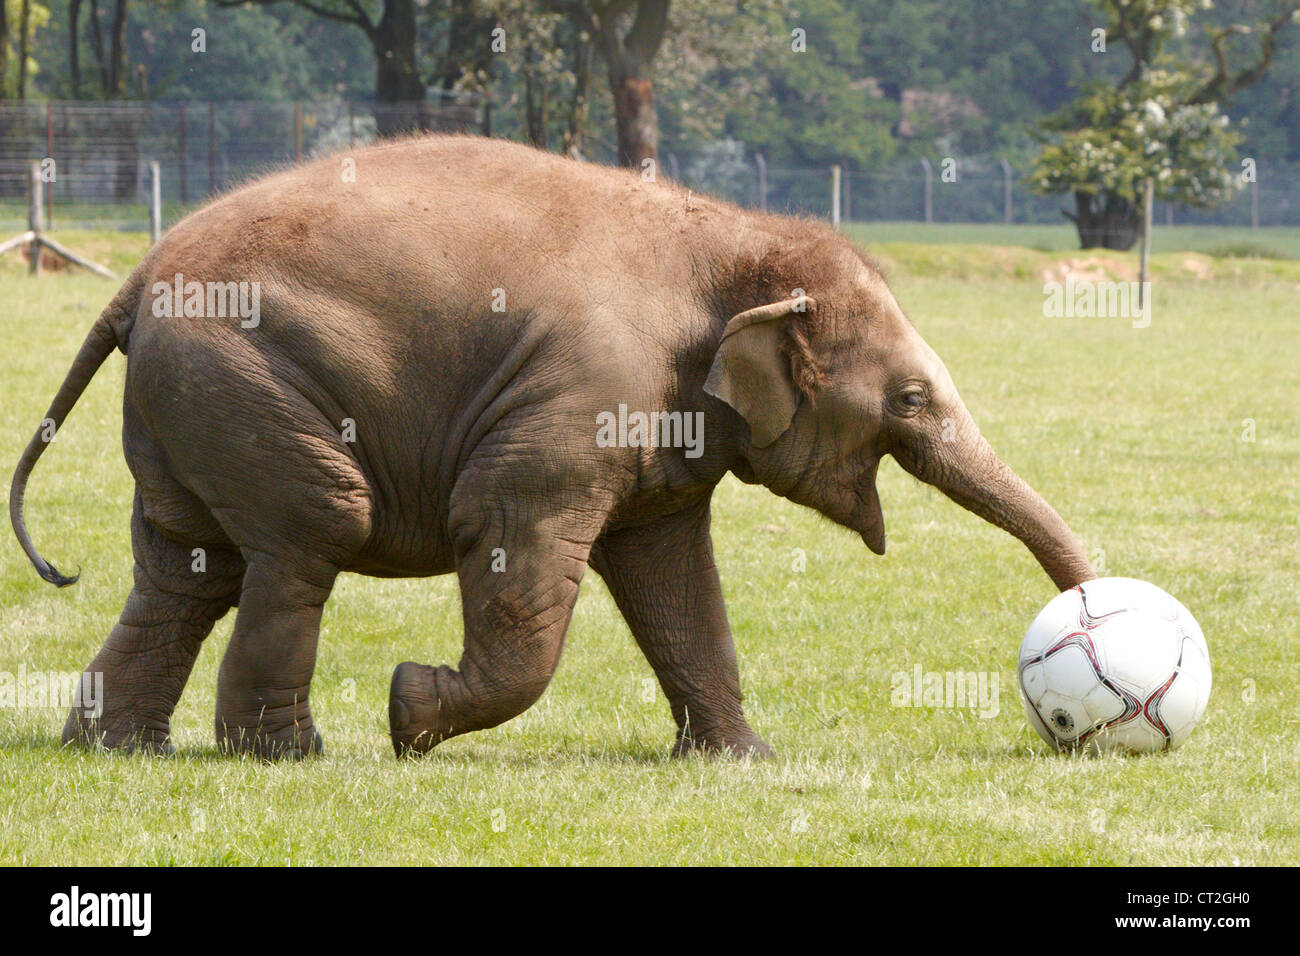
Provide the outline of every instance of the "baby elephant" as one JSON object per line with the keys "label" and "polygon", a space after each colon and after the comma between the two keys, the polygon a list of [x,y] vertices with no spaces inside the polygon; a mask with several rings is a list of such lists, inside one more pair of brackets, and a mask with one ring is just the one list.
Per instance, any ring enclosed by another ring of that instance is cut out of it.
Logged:
{"label": "baby elephant", "polygon": [[[850,242],[816,222],[753,213],[639,176],[488,139],[429,135],[291,169],[242,187],[183,220],[152,249],[92,327],[46,416],[58,427],[114,347],[127,354],[123,448],[136,483],[132,521],[134,584],[117,624],[86,671],[103,676],[102,714],[69,716],[62,739],[169,753],[170,719],[206,634],[232,606],[239,609],[216,689],[216,737],[225,748],[279,758],[323,750],[308,704],[322,609],[341,570],[384,577],[457,573],[463,602],[464,652],[457,667],[400,663],[392,677],[388,720],[396,752],[422,754],[449,737],[503,723],[536,702],[555,671],[583,573],[590,564],[604,580],[664,689],[677,725],[676,749],[770,754],[743,716],[737,664],[710,540],[710,493],[728,471],[854,529],[873,552],[884,553],[885,531],[874,479],[883,455],[1023,541],[1061,590],[1094,576],[1082,549],[1058,514],[995,455],[966,410],[943,364],[906,319],[881,276]],[[13,480],[9,511],[18,540],[44,580],[72,584],[36,552],[21,518],[24,487],[50,433],[43,427],[26,447]]]}

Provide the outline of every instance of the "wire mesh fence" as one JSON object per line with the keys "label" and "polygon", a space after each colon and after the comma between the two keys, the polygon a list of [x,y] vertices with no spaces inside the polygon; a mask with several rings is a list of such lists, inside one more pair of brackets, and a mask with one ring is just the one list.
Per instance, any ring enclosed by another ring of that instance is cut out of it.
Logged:
{"label": "wire mesh fence", "polygon": [[[1073,195],[1040,195],[1030,187],[1024,170],[1017,170],[993,157],[954,158],[946,172],[941,159],[927,166],[922,163],[880,171],[858,171],[846,163],[841,167],[840,216],[843,221],[901,221],[905,222],[1059,224],[1065,222],[1062,210],[1074,211]],[[717,151],[685,160],[670,153],[667,158],[670,175],[689,186],[747,206],[827,218],[831,217],[832,179],[829,167],[772,166],[758,154],[719,156]],[[1300,226],[1300,165],[1259,163],[1255,181],[1222,205],[1209,209],[1196,209],[1155,202],[1154,217],[1156,224],[1243,226]]]}
{"label": "wire mesh fence", "polygon": [[[45,206],[50,226],[148,229],[151,161],[159,162],[166,224],[218,192],[272,168],[407,130],[479,131],[484,105],[474,96],[452,95],[437,101],[385,106],[336,100],[309,102],[64,102],[0,104],[0,223],[11,229],[25,222],[30,163],[47,162]],[[1030,189],[1024,173],[994,157],[967,157],[865,171],[846,156],[840,182],[840,214],[843,221],[899,221],[949,223],[1063,223],[1061,210],[1072,206],[1072,196],[1041,196]],[[831,171],[827,166],[770,165],[735,141],[721,141],[682,151],[666,150],[660,161],[664,173],[688,186],[750,207],[823,217],[832,215]],[[1259,163],[1256,182],[1227,203],[1208,211],[1156,205],[1155,219],[1161,224],[1300,226],[1300,166]]]}
{"label": "wire mesh fence", "polygon": [[481,120],[479,104],[472,96],[450,95],[439,102],[380,105],[341,101],[188,103],[150,102],[65,102],[0,104],[0,217],[10,228],[26,217],[29,166],[34,160],[47,163],[45,207],[50,225],[130,229],[148,228],[151,160],[160,163],[161,189],[168,221],[216,193],[267,170],[327,152],[412,130],[477,132]]}

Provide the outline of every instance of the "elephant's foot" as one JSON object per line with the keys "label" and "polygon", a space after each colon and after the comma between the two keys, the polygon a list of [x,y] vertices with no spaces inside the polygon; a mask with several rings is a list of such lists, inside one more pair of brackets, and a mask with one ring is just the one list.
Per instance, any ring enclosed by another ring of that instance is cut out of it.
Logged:
{"label": "elephant's foot", "polygon": [[174,752],[167,722],[119,714],[106,717],[87,717],[83,709],[74,707],[65,724],[61,739],[64,746],[97,747],[127,753],[139,753],[155,756],[172,756]]}
{"label": "elephant's foot", "polygon": [[763,759],[775,757],[775,750],[748,726],[730,731],[692,731],[688,728],[679,730],[673,750],[673,756],[682,757],[697,753],[712,756],[720,756],[736,758],[750,757]]}
{"label": "elephant's foot", "polygon": [[446,735],[437,721],[441,711],[436,691],[436,668],[411,662],[404,662],[395,668],[390,687],[389,716],[391,738],[396,755],[400,758],[408,756],[422,756],[434,748]]}
{"label": "elephant's foot", "polygon": [[504,687],[498,684],[486,685],[481,679],[467,678],[464,673],[445,665],[436,667],[405,661],[395,668],[390,689],[389,715],[391,740],[398,757],[424,755],[447,738],[496,726],[520,714],[537,700],[549,679],[549,671],[529,681],[516,681]]}
{"label": "elephant's foot", "polygon": [[325,750],[322,737],[314,727],[310,714],[302,707],[298,707],[296,720],[278,728],[271,720],[241,722],[218,716],[216,722],[217,747],[226,752],[238,755],[246,754],[270,760],[300,760],[310,756],[324,756]]}

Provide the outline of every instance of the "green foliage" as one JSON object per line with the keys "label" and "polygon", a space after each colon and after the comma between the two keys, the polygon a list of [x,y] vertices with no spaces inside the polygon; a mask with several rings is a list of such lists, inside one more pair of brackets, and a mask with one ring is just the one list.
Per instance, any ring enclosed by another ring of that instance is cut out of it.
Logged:
{"label": "green foliage", "polygon": [[[29,90],[36,85],[36,79],[41,71],[41,60],[53,60],[52,51],[48,49],[44,35],[51,22],[51,3],[29,2],[29,30],[27,54],[27,81]],[[0,0],[4,4],[8,33],[7,42],[6,75],[0,77],[0,99],[13,94],[16,89],[19,70],[20,33],[22,0]]]}
{"label": "green foliage", "polygon": [[896,103],[868,95],[865,81],[870,69],[859,47],[867,25],[861,10],[844,0],[819,0],[793,8],[789,0],[762,0],[735,6],[702,0],[681,0],[673,6],[676,27],[666,46],[660,107],[668,140],[686,144],[724,137],[743,143],[748,150],[762,150],[770,162],[818,165],[841,163],[863,169],[891,159],[898,145],[891,132],[899,117]]}
{"label": "green foliage", "polygon": [[1068,120],[1058,117],[1053,125],[1078,124],[1046,145],[1034,165],[1029,179],[1036,190],[1049,194],[1078,191],[1116,194],[1136,203],[1147,178],[1153,178],[1156,199],[1197,207],[1209,207],[1232,197],[1243,185],[1235,153],[1241,138],[1215,103],[1188,104],[1189,79],[1183,74],[1153,70],[1132,83],[1118,88],[1102,83],[1093,84],[1068,111]]}
{"label": "green foliage", "polygon": [[1228,42],[1235,37],[1259,35],[1260,52],[1256,65],[1261,71],[1270,64],[1278,34],[1294,12],[1295,4],[1274,4],[1273,20],[1254,25],[1208,24],[1206,33],[1215,63],[1213,68],[1191,54],[1185,40],[1192,15],[1213,9],[1212,0],[1091,0],[1106,22],[1103,32],[1090,36],[1093,55],[1110,56],[1118,47],[1126,50],[1130,64],[1123,78],[1088,82],[1078,100],[1042,121],[1040,128],[1046,143],[1031,172],[1031,184],[1042,193],[1108,194],[1136,203],[1146,178],[1153,179],[1156,198],[1192,207],[1210,207],[1230,198],[1245,185],[1236,152],[1243,138],[1219,107],[1233,92],[1259,80],[1254,65],[1235,72],[1229,67]]}

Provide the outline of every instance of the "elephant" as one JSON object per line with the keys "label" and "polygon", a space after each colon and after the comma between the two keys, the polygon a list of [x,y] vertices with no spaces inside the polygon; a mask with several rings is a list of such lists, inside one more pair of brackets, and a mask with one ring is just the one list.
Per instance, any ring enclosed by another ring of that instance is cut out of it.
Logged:
{"label": "elephant", "polygon": [[[308,705],[323,606],[340,571],[380,577],[458,575],[465,642],[458,666],[400,663],[391,675],[390,736],[397,756],[424,754],[449,737],[500,725],[541,697],[556,669],[585,568],[598,572],[665,692],[677,730],[672,752],[766,756],[773,751],[748,725],[710,531],[710,495],[727,473],[822,513],[883,555],[886,535],[875,479],[883,456],[1022,541],[1061,591],[1095,577],[1080,544],[1057,512],[993,452],[967,410],[942,362],[911,325],[872,260],[821,221],[750,211],[632,171],[596,166],[506,141],[427,134],[293,166],[237,188],[180,221],[151,249],[92,326],[46,415],[57,429],[114,348],[126,354],[123,451],[135,484],[131,528],[135,580],[118,622],[85,673],[103,675],[102,711],[68,717],[63,742],[171,754],[170,719],[207,633],[231,607],[238,611],[216,684],[215,738],[224,751],[294,759],[324,751]],[[10,515],[20,545],[45,581],[73,583],[38,554],[21,519],[26,481],[48,442],[39,429],[15,468]]]}

